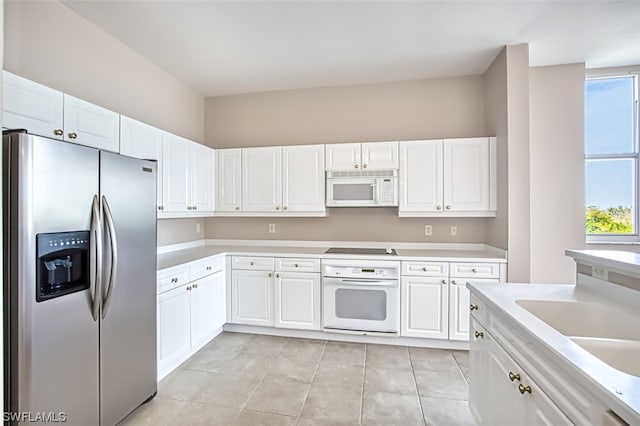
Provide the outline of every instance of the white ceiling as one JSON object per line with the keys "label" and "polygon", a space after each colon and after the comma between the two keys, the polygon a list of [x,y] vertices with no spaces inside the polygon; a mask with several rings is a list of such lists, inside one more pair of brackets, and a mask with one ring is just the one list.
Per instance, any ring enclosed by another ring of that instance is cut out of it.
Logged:
{"label": "white ceiling", "polygon": [[210,96],[300,88],[368,83],[484,73],[504,44],[529,43],[531,66],[583,62],[590,68],[640,64],[640,1],[431,1],[218,1],[62,0],[66,5],[85,19],[108,33],[203,95]]}

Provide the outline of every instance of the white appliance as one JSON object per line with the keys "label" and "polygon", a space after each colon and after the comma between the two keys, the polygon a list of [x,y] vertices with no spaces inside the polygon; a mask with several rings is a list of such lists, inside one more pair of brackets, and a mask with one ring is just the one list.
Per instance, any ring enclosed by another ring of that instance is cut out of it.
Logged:
{"label": "white appliance", "polygon": [[380,170],[378,171],[327,171],[327,178],[326,207],[387,207],[398,206],[398,170]]}
{"label": "white appliance", "polygon": [[395,335],[399,332],[400,311],[399,296],[399,281],[400,261],[344,260],[331,260],[323,263],[323,328],[332,329],[389,333]]}

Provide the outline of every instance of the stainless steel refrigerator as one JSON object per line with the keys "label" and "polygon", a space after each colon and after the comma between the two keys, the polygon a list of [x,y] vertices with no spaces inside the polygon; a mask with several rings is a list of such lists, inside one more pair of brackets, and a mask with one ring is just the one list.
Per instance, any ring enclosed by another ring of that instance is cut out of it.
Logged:
{"label": "stainless steel refrigerator", "polygon": [[3,190],[5,354],[5,411],[15,413],[23,420],[38,418],[54,422],[64,417],[70,425],[114,425],[141,404],[156,395],[156,162],[136,159],[112,153],[19,132],[5,132],[3,139]]}

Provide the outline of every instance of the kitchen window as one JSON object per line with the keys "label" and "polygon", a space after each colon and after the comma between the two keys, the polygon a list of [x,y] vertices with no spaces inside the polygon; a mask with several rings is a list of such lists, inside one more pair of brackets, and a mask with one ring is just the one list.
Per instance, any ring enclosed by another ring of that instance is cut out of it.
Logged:
{"label": "kitchen window", "polygon": [[615,243],[640,241],[639,234],[638,184],[639,170],[638,115],[638,82],[639,72],[618,75],[588,78],[585,83],[585,226],[587,242],[608,242]]}

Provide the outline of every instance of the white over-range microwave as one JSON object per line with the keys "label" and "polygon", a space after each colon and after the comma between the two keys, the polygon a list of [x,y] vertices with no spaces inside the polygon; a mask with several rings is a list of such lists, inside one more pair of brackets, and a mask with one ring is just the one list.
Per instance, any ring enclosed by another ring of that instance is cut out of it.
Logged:
{"label": "white over-range microwave", "polygon": [[380,170],[378,171],[328,171],[326,177],[326,207],[387,207],[398,206],[398,170]]}

